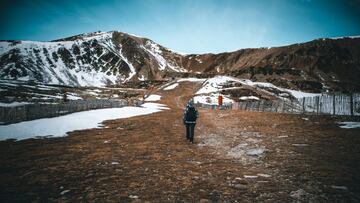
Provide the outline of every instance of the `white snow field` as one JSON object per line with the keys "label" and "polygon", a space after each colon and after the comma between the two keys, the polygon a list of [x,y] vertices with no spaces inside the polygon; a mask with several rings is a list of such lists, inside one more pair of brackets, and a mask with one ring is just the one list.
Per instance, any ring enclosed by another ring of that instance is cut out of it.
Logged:
{"label": "white snow field", "polygon": [[174,83],[174,84],[168,86],[163,89],[164,90],[171,90],[176,88],[179,84],[178,83]]}
{"label": "white snow field", "polygon": [[68,132],[85,129],[98,128],[100,123],[106,120],[126,118],[154,113],[162,110],[169,109],[165,105],[154,103],[146,103],[139,107],[133,107],[113,108],[93,110],[74,113],[58,117],[41,119],[6,125],[0,125],[0,140],[13,139],[22,140],[32,138],[39,138],[47,136],[52,137],[59,137],[66,136]]}
{"label": "white snow field", "polygon": [[145,101],[159,101],[161,97],[160,95],[152,94],[153,95],[149,95],[146,99],[145,97]]}
{"label": "white snow field", "polygon": [[[191,78],[187,79],[178,80],[178,82],[182,81],[186,81],[203,82],[202,87],[196,92],[196,96],[194,98],[195,103],[216,104],[220,92],[225,89],[230,89],[233,87],[227,88],[223,88],[223,86],[232,83],[237,83],[243,85],[260,88],[266,90],[266,88],[272,88],[292,95],[296,98],[313,97],[321,95],[316,93],[308,93],[300,91],[294,90],[278,87],[270,83],[260,82],[253,82],[247,79],[240,79],[228,76],[222,76],[220,75],[206,80],[200,79],[196,80]],[[259,100],[259,98],[250,95],[248,96],[240,97],[239,100],[246,100],[250,99],[255,100]],[[223,96],[223,103],[233,103],[234,101],[229,98],[225,95],[221,95]]]}

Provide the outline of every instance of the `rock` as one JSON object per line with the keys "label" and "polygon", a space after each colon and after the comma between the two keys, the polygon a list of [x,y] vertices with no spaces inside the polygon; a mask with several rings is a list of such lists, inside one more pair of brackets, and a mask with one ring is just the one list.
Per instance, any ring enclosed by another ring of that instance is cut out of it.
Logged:
{"label": "rock", "polygon": [[247,189],[247,185],[241,184],[238,184],[234,185],[234,188],[241,190],[246,190]]}
{"label": "rock", "polygon": [[200,179],[199,178],[198,176],[195,176],[191,179],[196,180]]}
{"label": "rock", "polygon": [[129,195],[129,198],[134,199],[138,199],[138,196],[136,195]]}
{"label": "rock", "polygon": [[214,202],[218,202],[219,201],[221,197],[221,193],[219,191],[215,190],[210,193],[211,197],[211,201]]}
{"label": "rock", "polygon": [[63,195],[71,191],[69,190],[65,190],[61,192],[60,195]]}
{"label": "rock", "polygon": [[308,193],[304,190],[302,189],[300,189],[296,191],[292,191],[290,194],[291,197],[295,199],[301,199],[305,197],[305,195],[306,197]]}
{"label": "rock", "polygon": [[258,156],[264,153],[265,149],[263,148],[253,148],[255,149],[251,149],[246,152],[247,155],[252,156]]}

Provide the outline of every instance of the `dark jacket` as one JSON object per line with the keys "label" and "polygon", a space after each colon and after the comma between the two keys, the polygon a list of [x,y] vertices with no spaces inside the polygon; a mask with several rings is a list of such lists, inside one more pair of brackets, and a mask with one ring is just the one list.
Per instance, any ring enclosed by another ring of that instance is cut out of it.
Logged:
{"label": "dark jacket", "polygon": [[191,105],[192,106],[188,105],[187,106],[184,111],[183,120],[184,124],[196,124],[196,120],[199,116],[199,114],[195,107]]}

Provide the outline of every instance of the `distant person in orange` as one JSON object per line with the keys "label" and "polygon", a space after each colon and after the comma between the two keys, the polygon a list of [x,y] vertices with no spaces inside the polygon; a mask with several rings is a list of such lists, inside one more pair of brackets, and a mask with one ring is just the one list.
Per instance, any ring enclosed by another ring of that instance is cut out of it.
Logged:
{"label": "distant person in orange", "polygon": [[194,143],[194,131],[196,123],[197,118],[199,117],[199,113],[198,112],[194,106],[194,102],[193,99],[190,99],[184,112],[183,119],[184,124],[186,127],[186,137],[190,142]]}

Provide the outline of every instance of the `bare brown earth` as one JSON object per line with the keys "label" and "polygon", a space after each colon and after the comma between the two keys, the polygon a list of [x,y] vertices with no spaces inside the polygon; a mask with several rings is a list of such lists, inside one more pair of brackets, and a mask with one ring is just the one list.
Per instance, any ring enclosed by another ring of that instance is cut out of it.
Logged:
{"label": "bare brown earth", "polygon": [[106,128],[70,132],[68,137],[44,139],[32,139],[21,141],[0,141],[0,202],[170,202],[338,202],[360,202],[360,179],[358,175],[360,168],[360,129],[342,129],[337,126],[336,121],[350,119],[339,117],[300,115],[220,110],[200,109],[200,115],[195,134],[195,144],[188,143],[184,137],[184,128],[182,122],[182,112],[184,104],[197,88],[194,83],[185,82],[173,90],[156,92],[163,96],[160,102],[167,105],[171,109],[149,115],[103,122]]}

